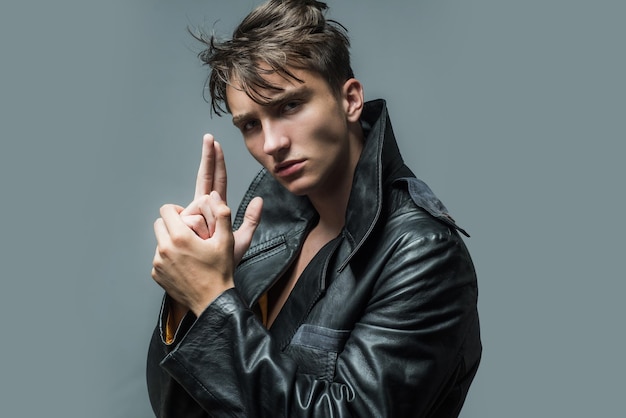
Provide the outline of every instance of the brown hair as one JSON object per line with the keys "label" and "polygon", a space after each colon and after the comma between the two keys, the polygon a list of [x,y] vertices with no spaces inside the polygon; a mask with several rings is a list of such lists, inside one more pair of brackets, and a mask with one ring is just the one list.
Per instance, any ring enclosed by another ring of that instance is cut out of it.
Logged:
{"label": "brown hair", "polygon": [[289,71],[290,67],[316,72],[325,78],[334,92],[339,93],[346,80],[354,76],[350,65],[349,42],[346,28],[336,21],[324,18],[328,6],[323,2],[311,0],[269,0],[252,11],[236,28],[230,40],[220,41],[214,35],[208,36],[201,33],[193,36],[207,47],[198,55],[202,62],[212,69],[207,81],[211,99],[211,108],[218,116],[229,109],[226,99],[226,86],[234,80],[238,82],[249,97],[259,103],[266,103],[269,98],[262,94],[261,90],[282,90],[267,82],[263,75],[278,73],[286,77],[302,82]]}

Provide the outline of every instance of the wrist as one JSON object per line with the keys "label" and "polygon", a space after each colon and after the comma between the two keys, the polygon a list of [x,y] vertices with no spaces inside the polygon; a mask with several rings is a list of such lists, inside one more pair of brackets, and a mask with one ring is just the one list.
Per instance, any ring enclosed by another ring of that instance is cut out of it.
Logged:
{"label": "wrist", "polygon": [[197,303],[191,304],[190,309],[198,318],[204,311],[209,305],[223,293],[228,290],[235,286],[231,284],[229,285],[225,285],[215,289],[205,298],[201,301]]}

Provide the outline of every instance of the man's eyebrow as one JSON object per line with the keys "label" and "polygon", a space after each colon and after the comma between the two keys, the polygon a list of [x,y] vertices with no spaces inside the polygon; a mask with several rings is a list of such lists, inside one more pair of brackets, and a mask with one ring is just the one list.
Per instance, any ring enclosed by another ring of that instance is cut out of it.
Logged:
{"label": "man's eyebrow", "polygon": [[[298,98],[308,98],[312,94],[312,90],[307,86],[301,86],[303,87],[283,91],[279,93],[272,97],[263,104],[263,107],[272,107],[285,102]],[[253,113],[244,113],[242,114],[233,116],[232,121],[233,125],[238,126],[241,122],[250,118],[253,116]]]}
{"label": "man's eyebrow", "polygon": [[237,128],[243,120],[249,119],[251,115],[251,113],[247,113],[243,114],[237,115],[232,118],[232,122]]}

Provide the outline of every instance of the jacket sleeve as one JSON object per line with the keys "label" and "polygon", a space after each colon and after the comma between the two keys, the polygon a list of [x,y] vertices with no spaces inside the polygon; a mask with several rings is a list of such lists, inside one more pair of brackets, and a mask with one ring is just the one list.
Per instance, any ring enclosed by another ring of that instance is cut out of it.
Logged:
{"label": "jacket sleeve", "polygon": [[149,360],[154,370],[160,361],[161,371],[154,371],[153,388],[159,394],[152,398],[157,416],[188,416],[176,414],[176,408],[188,408],[187,403],[164,410],[167,401],[163,397],[179,396],[193,401],[212,417],[360,417],[377,416],[450,417],[457,416],[480,358],[476,304],[477,293],[474,269],[461,239],[447,228],[417,237],[408,234],[400,238],[389,249],[368,303],[337,359],[335,377],[332,381],[319,380],[312,376],[299,374],[295,363],[278,349],[268,332],[234,289],[230,289],[217,298],[169,350],[155,333],[151,346]]}

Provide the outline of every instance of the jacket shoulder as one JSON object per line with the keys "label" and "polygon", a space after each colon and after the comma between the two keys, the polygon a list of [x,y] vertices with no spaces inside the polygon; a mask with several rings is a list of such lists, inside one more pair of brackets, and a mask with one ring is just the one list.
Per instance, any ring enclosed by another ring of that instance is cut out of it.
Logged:
{"label": "jacket shoulder", "polygon": [[442,226],[447,229],[451,229],[460,233],[468,237],[470,236],[466,231],[456,223],[445,206],[424,181],[414,177],[405,177],[394,180],[387,194],[387,211],[388,219],[392,219],[396,217],[402,217],[404,221],[417,220],[421,223],[430,224],[434,232]]}

